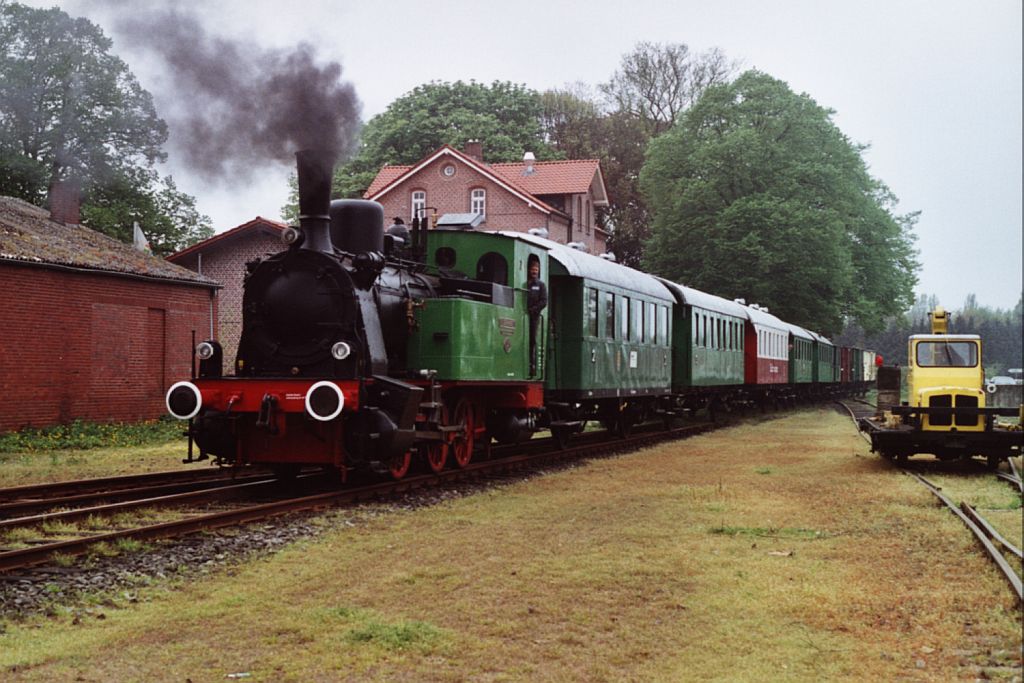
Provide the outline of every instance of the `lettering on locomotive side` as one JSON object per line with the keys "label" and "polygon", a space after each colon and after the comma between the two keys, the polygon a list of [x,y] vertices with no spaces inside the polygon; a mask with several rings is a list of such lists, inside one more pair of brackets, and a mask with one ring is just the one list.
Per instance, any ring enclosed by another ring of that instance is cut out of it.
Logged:
{"label": "lettering on locomotive side", "polygon": [[509,337],[515,335],[516,326],[516,322],[514,319],[504,318],[498,318],[499,333],[504,336]]}
{"label": "lettering on locomotive side", "polygon": [[290,400],[288,401],[294,400],[305,401],[305,393],[285,393],[285,400]]}

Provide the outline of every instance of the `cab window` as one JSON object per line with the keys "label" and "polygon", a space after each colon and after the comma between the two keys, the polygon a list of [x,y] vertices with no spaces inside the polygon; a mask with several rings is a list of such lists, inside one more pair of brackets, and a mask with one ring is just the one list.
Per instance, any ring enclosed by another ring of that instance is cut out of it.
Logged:
{"label": "cab window", "polygon": [[925,341],[917,343],[916,352],[917,364],[922,367],[975,367],[978,362],[978,356],[977,343],[970,341]]}

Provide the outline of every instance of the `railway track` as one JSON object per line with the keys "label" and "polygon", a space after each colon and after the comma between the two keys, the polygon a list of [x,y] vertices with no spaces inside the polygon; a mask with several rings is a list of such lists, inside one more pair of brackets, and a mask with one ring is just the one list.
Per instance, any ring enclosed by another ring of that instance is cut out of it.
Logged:
{"label": "railway track", "polygon": [[[125,540],[150,541],[243,524],[297,512],[304,512],[393,496],[421,488],[455,485],[461,482],[499,478],[569,460],[619,453],[707,431],[714,423],[698,423],[669,430],[638,431],[626,438],[610,439],[605,431],[583,434],[569,449],[559,449],[554,439],[536,439],[522,445],[492,448],[491,458],[471,463],[465,468],[407,477],[399,481],[363,482],[339,490],[327,475],[308,473],[290,482],[281,482],[262,472],[227,482],[209,476],[197,490],[165,492],[166,487],[197,486],[197,481],[172,484],[154,475],[154,487],[131,486],[140,482],[117,478],[114,491],[103,491],[95,480],[60,484],[51,490],[45,486],[0,490],[0,512],[9,518],[0,520],[0,538],[21,538],[23,547],[0,549],[0,574],[90,552],[98,544],[115,544]],[[177,519],[111,529],[106,521],[121,514],[159,509],[169,510]],[[79,505],[72,510],[58,509],[70,503]],[[90,489],[88,493],[59,494]],[[116,502],[97,502],[119,497]]]}
{"label": "railway track", "polygon": [[[1007,560],[1006,555],[1014,556],[1018,561],[1024,562],[1019,548],[1002,536],[975,508],[965,501],[960,502],[959,506],[943,493],[942,488],[918,473],[906,468],[900,468],[901,472],[914,478],[925,487],[965,524],[985,550],[988,556],[1004,576],[1017,597],[1019,606],[1024,602],[1022,591],[1022,578],[1013,568]],[[859,429],[858,419],[874,412],[874,406],[862,401],[851,405],[845,402],[839,402],[852,417],[860,435],[870,444],[870,438]],[[1012,459],[1007,461],[1011,474],[997,472],[995,476],[1013,483],[1021,490],[1021,480]],[[976,471],[980,471],[980,465],[975,462]]]}

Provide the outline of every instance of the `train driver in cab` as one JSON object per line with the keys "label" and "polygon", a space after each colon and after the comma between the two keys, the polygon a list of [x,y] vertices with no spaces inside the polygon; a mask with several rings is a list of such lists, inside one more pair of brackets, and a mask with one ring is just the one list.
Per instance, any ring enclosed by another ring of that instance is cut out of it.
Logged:
{"label": "train driver in cab", "polygon": [[540,265],[539,258],[535,255],[531,255],[528,260],[527,305],[527,309],[529,316],[529,349],[530,377],[533,378],[537,373],[536,344],[541,311],[547,306],[547,297],[546,286],[540,278]]}

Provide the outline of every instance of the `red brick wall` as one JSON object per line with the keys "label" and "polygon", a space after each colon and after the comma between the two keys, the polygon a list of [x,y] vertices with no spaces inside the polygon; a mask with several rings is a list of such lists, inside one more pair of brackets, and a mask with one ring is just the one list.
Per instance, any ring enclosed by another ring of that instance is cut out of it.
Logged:
{"label": "red brick wall", "polygon": [[208,247],[174,262],[199,273],[199,254],[201,254],[201,274],[223,285],[218,294],[219,327],[218,340],[224,349],[224,374],[232,374],[242,327],[242,316],[243,280],[246,272],[245,263],[281,251],[285,248],[276,232],[271,234],[256,227],[226,240],[213,243]]}
{"label": "red brick wall", "polygon": [[209,332],[211,308],[210,289],[6,264],[0,264],[0,292],[4,292],[0,317],[0,431],[68,422],[77,419],[92,421],[135,421],[165,414],[164,393],[173,382],[190,377],[192,349],[191,338],[192,329],[201,340]]}
{"label": "red brick wall", "polygon": [[[589,235],[574,230],[570,237],[568,230],[568,220],[559,216],[551,216],[534,207],[475,169],[444,155],[377,200],[384,206],[385,223],[390,224],[391,219],[397,216],[411,224],[412,214],[412,193],[418,190],[427,191],[426,203],[428,207],[436,207],[439,217],[447,213],[468,213],[471,209],[471,191],[475,188],[486,189],[486,219],[480,228],[486,230],[501,230],[526,231],[532,228],[547,228],[549,239],[565,244],[573,240],[587,242],[593,254],[603,251],[603,243],[597,244],[594,231]],[[456,173],[450,177],[443,174],[441,169],[450,164],[455,167]],[[571,213],[571,207],[566,207],[566,213]],[[601,251],[593,251],[600,246]]]}

